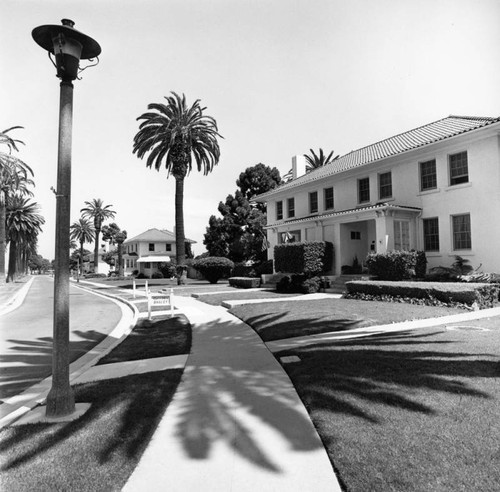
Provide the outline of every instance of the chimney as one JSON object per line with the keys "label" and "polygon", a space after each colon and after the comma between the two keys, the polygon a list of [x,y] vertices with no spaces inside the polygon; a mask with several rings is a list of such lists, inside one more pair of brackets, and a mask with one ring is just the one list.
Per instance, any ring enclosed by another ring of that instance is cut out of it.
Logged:
{"label": "chimney", "polygon": [[292,179],[295,179],[305,174],[306,172],[306,160],[304,156],[302,155],[296,155],[292,157]]}

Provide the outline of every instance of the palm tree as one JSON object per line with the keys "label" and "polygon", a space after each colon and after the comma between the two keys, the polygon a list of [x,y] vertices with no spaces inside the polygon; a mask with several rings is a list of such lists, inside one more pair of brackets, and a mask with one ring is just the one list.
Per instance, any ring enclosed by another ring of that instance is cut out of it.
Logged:
{"label": "palm tree", "polygon": [[33,172],[30,167],[18,158],[12,155],[12,151],[18,151],[17,145],[23,141],[11,138],[8,133],[13,130],[23,128],[19,126],[15,126],[0,132],[0,145],[7,145],[8,152],[0,151],[0,281],[3,281],[5,277],[5,256],[7,237],[5,225],[6,217],[6,209],[8,197],[11,193],[18,191],[25,194],[29,193],[27,186],[34,184],[28,176],[33,176]]}
{"label": "palm tree", "polygon": [[[159,104],[153,103],[148,105],[148,111],[136,119],[143,120],[134,139],[133,152],[141,159],[148,154],[146,166],[150,168],[154,167],[158,172],[164,165],[167,172],[167,178],[171,173],[176,181],[175,197],[176,253],[177,265],[182,267],[185,263],[185,242],[183,209],[184,179],[191,172],[194,160],[198,171],[203,171],[205,176],[218,164],[220,153],[217,137],[220,137],[215,119],[202,113],[206,108],[200,107],[200,101],[196,100],[191,107],[187,106],[185,95],[180,96],[173,91],[171,96],[165,97],[167,104]],[[184,283],[181,275],[178,283]]]}
{"label": "palm tree", "polygon": [[77,276],[77,282],[79,282],[79,277],[81,273],[83,266],[84,243],[91,243],[94,239],[95,235],[95,231],[90,221],[83,218],[80,218],[78,221],[73,223],[70,227],[70,239],[78,241],[80,247],[79,270]]}
{"label": "palm tree", "polygon": [[42,226],[45,222],[44,217],[39,213],[39,207],[37,203],[28,201],[28,199],[17,194],[10,197],[7,204],[6,221],[6,228],[10,242],[9,263],[7,281],[13,281],[16,275],[21,258],[26,258],[29,253],[33,253],[36,249],[37,238]]}
{"label": "palm tree", "polygon": [[86,207],[82,208],[81,211],[83,218],[92,218],[94,223],[95,235],[94,264],[94,272],[98,274],[99,239],[103,221],[105,220],[114,218],[116,212],[110,209],[111,205],[104,205],[102,199],[94,199],[91,201],[85,201]]}
{"label": "palm tree", "polygon": [[332,150],[328,156],[325,155],[320,147],[318,156],[312,149],[310,149],[311,155],[304,155],[306,162],[306,171],[308,172],[313,170],[324,166],[329,164],[335,160],[339,158],[339,155],[333,158],[332,157],[334,152]]}

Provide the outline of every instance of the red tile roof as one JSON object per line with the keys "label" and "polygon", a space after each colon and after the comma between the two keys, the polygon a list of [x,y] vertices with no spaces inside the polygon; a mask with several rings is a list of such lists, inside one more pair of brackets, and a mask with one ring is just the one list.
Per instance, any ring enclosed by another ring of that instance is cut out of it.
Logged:
{"label": "red tile roof", "polygon": [[287,189],[291,188],[332,175],[411,150],[496,123],[500,121],[500,117],[480,117],[456,116],[453,115],[394,136],[351,152],[337,159],[330,164],[317,169],[284,184],[258,197],[259,198]]}

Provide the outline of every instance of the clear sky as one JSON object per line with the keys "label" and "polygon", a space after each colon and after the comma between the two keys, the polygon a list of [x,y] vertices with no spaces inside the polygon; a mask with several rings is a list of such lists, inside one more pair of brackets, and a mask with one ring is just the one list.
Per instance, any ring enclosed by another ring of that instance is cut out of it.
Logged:
{"label": "clear sky", "polygon": [[132,153],[132,140],[138,128],[137,117],[146,111],[148,103],[159,102],[172,91],[186,94],[189,103],[198,98],[218,123],[222,136],[220,162],[209,177],[193,172],[185,181],[185,234],[199,243],[193,247],[196,254],[204,252],[203,237],[210,215],[217,214],[217,204],[236,189],[235,181],[243,169],[261,162],[278,168],[283,176],[291,167],[291,156],[320,148],[342,154],[449,115],[500,116],[500,1],[494,0],[53,0],[1,0],[0,5],[0,127],[25,126],[15,135],[26,143],[19,156],[35,170],[35,197],[47,221],[39,241],[39,253],[50,259],[54,258],[55,198],[49,188],[56,185],[59,96],[59,81],[45,52],[31,39],[32,28],[44,24],[59,24],[62,17],[75,20],[75,28],[95,38],[103,48],[99,65],[82,72],[83,80],[75,81],[73,125],[72,222],[78,219],[85,200],[101,198],[118,212],[115,221],[131,237],[151,227],[174,229],[174,180],[149,168]]}

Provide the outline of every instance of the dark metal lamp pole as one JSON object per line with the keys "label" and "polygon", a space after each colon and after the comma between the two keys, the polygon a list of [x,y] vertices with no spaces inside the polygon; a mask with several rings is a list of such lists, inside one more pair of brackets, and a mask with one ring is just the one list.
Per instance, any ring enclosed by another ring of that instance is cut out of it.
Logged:
{"label": "dark metal lamp pole", "polygon": [[54,54],[57,77],[61,79],[60,88],[59,138],[56,201],[55,266],[52,375],[52,385],[47,397],[46,417],[61,417],[72,414],[75,409],[74,395],[69,382],[69,283],[70,215],[71,183],[71,149],[72,133],[73,81],[78,77],[80,59],[92,59],[98,57],[102,50],[95,40],[73,28],[74,22],[64,18],[61,25],[44,25],[36,28],[31,32],[35,42],[48,52],[49,56]]}

